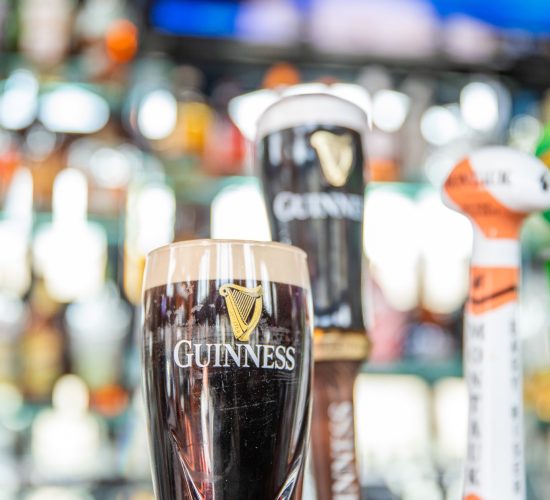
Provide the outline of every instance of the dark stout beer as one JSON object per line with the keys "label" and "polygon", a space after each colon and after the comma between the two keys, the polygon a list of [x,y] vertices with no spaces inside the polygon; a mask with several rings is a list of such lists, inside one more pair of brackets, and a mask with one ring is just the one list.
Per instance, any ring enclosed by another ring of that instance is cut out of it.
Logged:
{"label": "dark stout beer", "polygon": [[[201,250],[185,255],[185,244],[180,246],[181,255],[163,256],[181,269],[172,273],[168,265],[153,278],[153,262],[148,261],[144,297],[143,363],[155,492],[159,500],[200,499],[233,499],[267,500],[299,498],[309,430],[311,367],[311,334],[310,299],[304,258],[280,245],[265,244],[272,253],[263,260],[243,246],[215,243]],[[278,272],[275,267],[287,265],[288,270]],[[296,261],[302,260],[304,269],[296,268]],[[273,258],[280,261],[270,267]],[[165,277],[164,285],[157,282]]]}
{"label": "dark stout beer", "polygon": [[268,109],[259,120],[256,153],[263,184],[273,238],[299,247],[307,251],[315,318],[314,357],[316,362],[312,433],[312,452],[318,500],[351,500],[360,498],[360,488],[356,468],[354,447],[353,386],[358,366],[367,357],[368,345],[363,325],[361,284],[364,190],[364,175],[363,137],[368,119],[358,107],[349,102],[327,94],[308,94],[283,98]]}

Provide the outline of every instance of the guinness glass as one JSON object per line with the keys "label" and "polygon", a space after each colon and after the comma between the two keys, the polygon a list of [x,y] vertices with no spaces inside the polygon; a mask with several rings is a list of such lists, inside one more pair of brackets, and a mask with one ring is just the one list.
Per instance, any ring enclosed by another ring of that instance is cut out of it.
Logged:
{"label": "guinness glass", "polygon": [[300,499],[303,467],[308,440],[310,409],[312,311],[306,257],[300,249],[276,243],[212,240],[199,240],[172,244],[154,251],[147,258],[144,282],[143,380],[148,416],[150,453],[152,457],[154,490],[158,500],[200,499],[225,500],[247,499],[254,500]]}
{"label": "guinness glass", "polygon": [[367,118],[361,109],[350,102],[328,94],[305,94],[282,98],[265,111],[259,120],[256,150],[257,163],[261,173],[273,238],[300,247],[307,252],[311,279],[315,318],[314,353],[315,363],[315,385],[312,430],[313,459],[318,499],[339,499],[352,500],[361,497],[354,453],[353,386],[357,370],[368,353],[368,344],[363,325],[361,291],[362,234],[364,195],[364,175],[363,137],[367,127]]}

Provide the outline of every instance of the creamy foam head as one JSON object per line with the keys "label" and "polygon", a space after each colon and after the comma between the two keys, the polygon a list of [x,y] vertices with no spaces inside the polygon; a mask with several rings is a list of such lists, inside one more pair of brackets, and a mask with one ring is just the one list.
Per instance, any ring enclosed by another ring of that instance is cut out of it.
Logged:
{"label": "creamy foam head", "polygon": [[364,138],[368,128],[368,118],[361,108],[349,101],[330,94],[312,93],[284,97],[270,106],[259,118],[257,126],[257,140],[261,140],[265,136],[277,131],[304,125],[312,125],[339,126],[355,130]]}
{"label": "creamy foam head", "polygon": [[296,247],[280,243],[237,240],[205,240],[177,242],[154,250],[147,257],[143,287],[144,291],[155,287],[173,283],[203,280],[244,280],[274,282],[293,285],[310,289],[305,252]]}

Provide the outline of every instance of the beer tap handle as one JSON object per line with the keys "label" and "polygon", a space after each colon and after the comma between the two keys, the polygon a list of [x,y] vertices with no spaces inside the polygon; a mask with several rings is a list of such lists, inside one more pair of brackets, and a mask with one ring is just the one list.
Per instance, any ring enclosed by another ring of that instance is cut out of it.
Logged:
{"label": "beer tap handle", "polygon": [[520,341],[516,319],[520,269],[520,251],[519,234],[523,220],[529,213],[550,208],[550,173],[539,160],[506,147],[490,147],[476,151],[455,166],[446,179],[443,190],[444,200],[448,206],[466,215],[473,225],[474,238],[470,277],[470,293],[465,312],[465,331],[464,366],[469,395],[468,438],[465,471],[464,500],[525,500],[523,436],[522,380]]}

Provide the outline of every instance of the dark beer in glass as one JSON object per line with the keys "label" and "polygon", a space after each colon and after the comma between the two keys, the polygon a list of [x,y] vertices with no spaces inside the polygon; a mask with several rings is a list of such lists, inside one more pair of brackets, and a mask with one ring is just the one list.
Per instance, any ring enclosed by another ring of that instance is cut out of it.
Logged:
{"label": "dark beer in glass", "polygon": [[173,244],[152,252],[147,258],[143,293],[144,319],[142,351],[144,384],[155,495],[158,500],[202,499],[223,500],[249,499],[253,500],[298,499],[301,495],[301,483],[309,432],[312,361],[311,355],[312,311],[309,281],[305,254],[297,248],[276,243],[212,240],[200,240]]}

